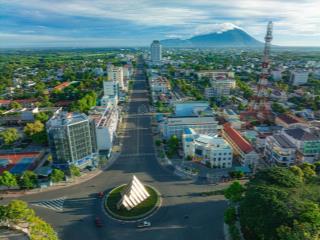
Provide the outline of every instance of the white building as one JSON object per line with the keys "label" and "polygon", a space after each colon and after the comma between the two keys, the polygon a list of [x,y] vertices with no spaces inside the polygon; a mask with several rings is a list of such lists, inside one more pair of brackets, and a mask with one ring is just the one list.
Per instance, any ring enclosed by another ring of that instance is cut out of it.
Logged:
{"label": "white building", "polygon": [[165,93],[165,94],[169,92],[170,88],[170,84],[167,78],[160,76],[159,77],[152,79],[150,83],[151,90],[152,92],[161,93]]}
{"label": "white building", "polygon": [[106,107],[102,106],[101,107],[97,106],[90,109],[89,113],[89,117],[95,121],[96,127],[96,131],[97,147],[98,151],[107,151],[111,149],[112,147],[114,138],[116,134],[116,131],[119,120],[119,112],[117,108],[117,107],[110,105]]}
{"label": "white building", "polygon": [[202,71],[197,72],[197,77],[200,79],[204,78],[204,77],[209,79],[213,79],[215,77],[220,75],[224,75],[228,77],[228,78],[232,78],[232,79],[234,78],[234,74],[233,72],[223,71],[206,70],[202,70]]}
{"label": "white building", "polygon": [[123,68],[122,67],[118,67],[111,65],[112,66],[108,67],[108,79],[109,81],[113,81],[118,82],[119,86],[121,90],[125,90],[126,88],[124,82]]}
{"label": "white building", "polygon": [[211,136],[197,133],[192,129],[188,128],[184,132],[182,139],[184,154],[185,157],[192,157],[193,160],[202,162],[204,164],[210,164],[211,167],[228,168],[232,168],[233,151],[231,147],[223,138],[215,136]]}
{"label": "white building", "polygon": [[203,75],[206,73],[198,73],[198,77],[201,79],[204,76],[209,76],[211,87],[209,87],[205,88],[205,94],[206,98],[217,97],[226,96],[230,95],[230,90],[235,88],[236,84],[234,77],[233,78],[234,74],[231,72],[217,72],[214,71],[210,72],[205,74],[207,75]]}
{"label": "white building", "polygon": [[296,147],[285,135],[280,133],[281,134],[276,134],[269,136],[267,136],[265,143],[264,156],[265,154],[266,159],[270,164],[274,164],[282,166],[289,166],[294,164],[296,159]]}
{"label": "white building", "polygon": [[308,78],[309,74],[308,71],[303,71],[299,70],[301,71],[292,71],[290,77],[290,81],[291,81],[293,85],[297,86],[305,84],[308,82]]}
{"label": "white building", "polygon": [[271,72],[271,73],[273,80],[278,81],[282,79],[282,70],[278,69],[274,70]]}
{"label": "white building", "polygon": [[101,105],[105,106],[109,106],[108,105],[110,101],[115,107],[118,103],[119,93],[119,83],[116,81],[104,81],[103,83],[104,95],[102,99],[101,100]]}
{"label": "white building", "polygon": [[154,40],[151,45],[150,50],[151,58],[151,62],[154,63],[158,64],[161,63],[162,57],[162,47],[160,43],[160,41],[156,40]]}

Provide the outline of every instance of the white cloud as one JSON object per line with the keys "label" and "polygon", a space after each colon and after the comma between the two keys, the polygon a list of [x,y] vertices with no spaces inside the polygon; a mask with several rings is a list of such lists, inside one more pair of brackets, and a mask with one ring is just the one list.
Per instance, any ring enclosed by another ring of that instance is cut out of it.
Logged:
{"label": "white cloud", "polygon": [[16,7],[25,11],[22,13],[31,18],[36,18],[40,19],[50,18],[53,14],[57,16],[84,17],[104,19],[107,21],[110,19],[128,21],[143,27],[166,27],[164,35],[177,36],[188,36],[206,33],[216,31],[223,31],[235,25],[244,29],[249,33],[262,41],[265,31],[266,23],[269,19],[274,21],[275,42],[284,38],[288,39],[288,36],[310,36],[317,37],[320,33],[320,0],[219,0],[146,0],[67,0],[13,0],[9,1],[5,0],[0,0],[0,5],[7,5]]}

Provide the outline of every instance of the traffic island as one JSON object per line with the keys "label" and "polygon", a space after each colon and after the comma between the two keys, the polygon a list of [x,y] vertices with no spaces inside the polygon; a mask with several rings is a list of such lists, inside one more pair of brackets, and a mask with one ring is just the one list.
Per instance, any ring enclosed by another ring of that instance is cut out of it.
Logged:
{"label": "traffic island", "polygon": [[119,203],[123,197],[123,193],[129,185],[125,184],[115,188],[109,192],[105,199],[104,206],[108,214],[113,218],[118,220],[129,221],[135,221],[143,219],[149,216],[155,212],[160,206],[161,200],[160,195],[157,190],[152,187],[148,185],[143,186],[150,196],[144,200],[136,206],[129,210],[123,206],[119,206]]}

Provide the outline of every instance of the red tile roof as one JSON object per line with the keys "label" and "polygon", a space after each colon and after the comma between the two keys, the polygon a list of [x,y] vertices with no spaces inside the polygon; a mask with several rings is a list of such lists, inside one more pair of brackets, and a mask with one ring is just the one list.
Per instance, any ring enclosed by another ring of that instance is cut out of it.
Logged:
{"label": "red tile roof", "polygon": [[227,123],[223,125],[224,132],[228,135],[231,140],[240,148],[242,152],[247,153],[248,153],[254,150],[252,146],[247,140],[243,138],[239,132],[233,128],[231,126],[229,123]]}
{"label": "red tile roof", "polygon": [[54,87],[54,90],[61,90],[70,85],[70,82],[64,82]]}

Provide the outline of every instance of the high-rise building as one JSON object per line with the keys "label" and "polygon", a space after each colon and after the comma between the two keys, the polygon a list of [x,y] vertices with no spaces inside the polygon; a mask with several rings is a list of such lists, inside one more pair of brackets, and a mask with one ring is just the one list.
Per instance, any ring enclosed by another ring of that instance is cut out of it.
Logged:
{"label": "high-rise building", "polygon": [[104,95],[102,99],[101,100],[101,105],[106,106],[108,106],[111,102],[115,107],[118,103],[119,93],[119,84],[117,81],[111,80],[109,81],[104,81],[103,83]]}
{"label": "high-rise building", "polygon": [[156,40],[154,40],[151,45],[151,62],[154,63],[160,63],[162,59],[162,47],[160,43],[160,41]]}
{"label": "high-rise building", "polygon": [[74,165],[80,168],[83,168],[89,165],[93,165],[96,157],[97,148],[96,139],[95,122],[82,113],[72,113],[62,112],[55,115],[47,122],[47,130],[50,149],[53,161],[53,166],[64,170],[68,169],[70,165]]}
{"label": "high-rise building", "polygon": [[113,81],[118,82],[120,89],[123,90],[125,89],[124,80],[123,68],[121,67],[117,67],[113,65],[110,66],[112,67],[109,67],[107,72],[109,81]]}

